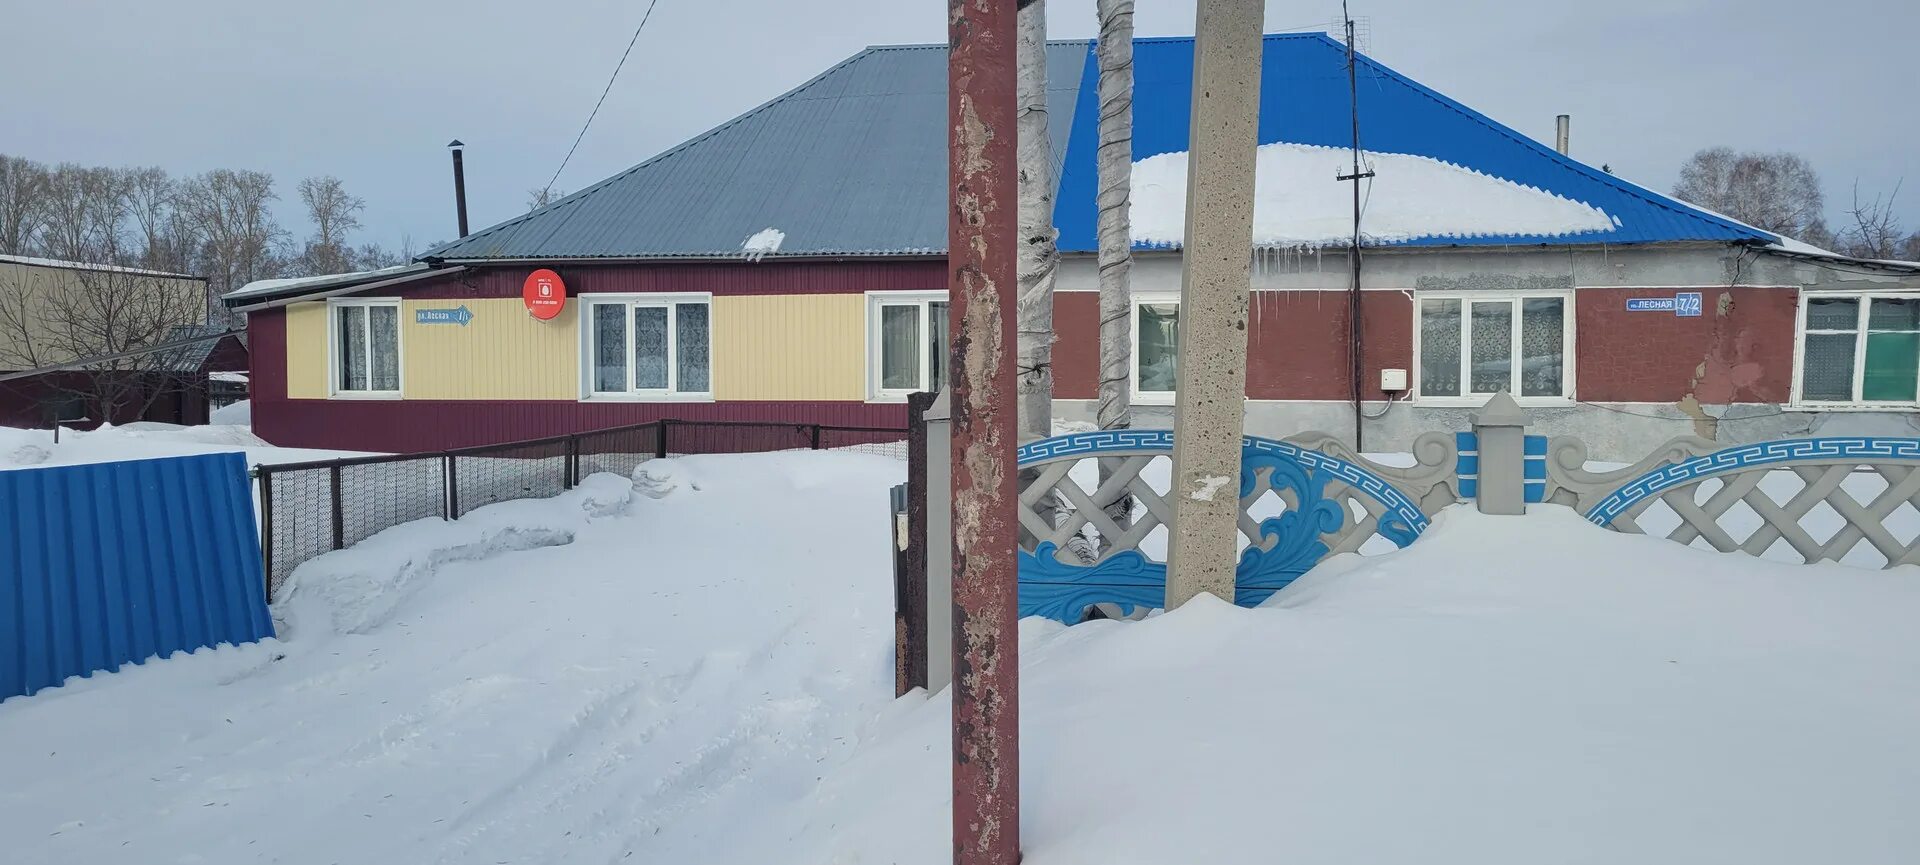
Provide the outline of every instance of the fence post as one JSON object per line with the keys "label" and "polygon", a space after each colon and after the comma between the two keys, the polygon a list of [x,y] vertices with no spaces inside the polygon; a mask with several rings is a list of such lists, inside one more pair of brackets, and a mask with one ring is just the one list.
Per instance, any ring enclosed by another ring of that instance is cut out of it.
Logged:
{"label": "fence post", "polygon": [[565,441],[563,459],[563,489],[573,489],[578,483],[579,436],[570,434]]}
{"label": "fence post", "polygon": [[341,490],[341,467],[337,464],[330,467],[329,472],[332,532],[332,549],[337,550],[344,548],[344,514]]}
{"label": "fence post", "polygon": [[1471,423],[1477,439],[1478,471],[1476,502],[1480,513],[1498,515],[1523,515],[1525,511],[1524,464],[1524,433],[1529,417],[1505,391],[1496,394],[1479,410],[1472,414]]}
{"label": "fence post", "polygon": [[656,453],[656,458],[665,459],[669,453],[669,431],[672,421],[668,419],[661,419],[658,423],[658,431]]}
{"label": "fence post", "polygon": [[[930,658],[939,657],[950,664],[950,653],[942,643],[940,651],[933,651],[929,634],[929,563],[928,550],[929,464],[933,459],[928,450],[928,426],[924,416],[935,398],[934,394],[916,393],[908,398],[908,478],[905,491],[905,514],[907,523],[896,586],[896,690],[898,696],[916,687],[931,688]],[[950,588],[943,587],[941,591],[946,593],[950,605]],[[941,453],[938,461],[946,463],[946,455]],[[947,491],[947,484],[943,483],[940,491]]]}
{"label": "fence post", "polygon": [[820,450],[822,446],[822,425],[817,423],[812,425],[810,429],[811,443],[812,450]]}
{"label": "fence post", "polygon": [[266,585],[264,595],[270,605],[273,601],[273,516],[274,508],[271,479],[272,473],[263,465],[257,465],[255,469],[259,480],[260,510],[261,518],[260,525],[261,549],[263,573]]}
{"label": "fence post", "polygon": [[458,486],[455,457],[450,454],[443,455],[446,495],[443,500],[443,518],[448,520],[457,519],[460,512]]}

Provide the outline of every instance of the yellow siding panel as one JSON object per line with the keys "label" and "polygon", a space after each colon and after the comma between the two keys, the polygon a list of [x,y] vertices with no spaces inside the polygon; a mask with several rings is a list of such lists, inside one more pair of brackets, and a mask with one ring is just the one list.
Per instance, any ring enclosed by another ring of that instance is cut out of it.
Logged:
{"label": "yellow siding panel", "polygon": [[329,396],[328,363],[328,337],[327,304],[323,302],[289,304],[285,311],[287,355],[287,396],[292,399],[324,399]]}
{"label": "yellow siding panel", "polygon": [[[569,400],[579,398],[578,303],[571,303],[554,320],[540,321],[528,314],[520,297],[458,300],[406,300],[401,311],[402,388],[405,399],[516,400]],[[416,324],[417,309],[450,309],[465,305],[473,316],[466,326],[450,323]]]}
{"label": "yellow siding panel", "polygon": [[860,401],[865,399],[865,296],[857,294],[714,297],[713,305],[713,383],[715,399],[781,401],[824,400]]}

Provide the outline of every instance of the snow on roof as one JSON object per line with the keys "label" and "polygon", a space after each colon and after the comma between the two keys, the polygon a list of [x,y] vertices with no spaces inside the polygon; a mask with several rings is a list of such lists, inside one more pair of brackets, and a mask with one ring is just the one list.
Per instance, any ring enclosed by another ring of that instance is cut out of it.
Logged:
{"label": "snow on roof", "polygon": [[174,272],[128,267],[98,263],[83,262],[24,256],[0,254],[0,263],[10,263],[28,266],[128,274],[205,281],[204,277]]}
{"label": "snow on roof", "polygon": [[[1598,207],[1430,157],[1394,153],[1367,153],[1364,161],[1375,176],[1364,193],[1363,242],[1397,242],[1436,237],[1556,236],[1616,230],[1618,222]],[[1289,143],[1260,144],[1257,151],[1253,245],[1258,248],[1307,248],[1351,244],[1352,191],[1336,177],[1351,170],[1349,149]],[[1184,238],[1188,153],[1181,151],[1150,156],[1133,164],[1130,210],[1134,242],[1150,246],[1178,247]]]}
{"label": "snow on roof", "polygon": [[785,237],[785,233],[779,229],[768,227],[749,236],[742,244],[742,255],[749,261],[758,261],[768,254],[777,253]]}
{"label": "snow on roof", "polygon": [[423,263],[409,263],[375,270],[305,277],[255,280],[223,296],[227,300],[282,293],[291,290],[351,284],[427,270],[429,266]]}

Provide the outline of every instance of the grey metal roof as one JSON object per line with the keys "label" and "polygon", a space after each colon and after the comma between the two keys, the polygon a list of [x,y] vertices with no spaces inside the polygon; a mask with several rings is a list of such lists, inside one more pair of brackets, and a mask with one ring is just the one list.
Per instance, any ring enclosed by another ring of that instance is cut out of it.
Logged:
{"label": "grey metal roof", "polygon": [[[772,101],[630,169],[540,209],[428,251],[422,258],[443,260],[591,258],[738,257],[747,238],[770,227],[786,235],[775,256],[939,254],[946,247],[946,45],[870,47]],[[1089,47],[1083,40],[1048,44],[1050,131],[1056,167],[1065,152]]]}
{"label": "grey metal roof", "polygon": [[162,360],[167,370],[175,372],[195,372],[200,370],[220,341],[217,337],[227,334],[228,328],[216,325],[179,325],[169,329],[163,341],[169,343],[192,339],[198,340],[162,354]]}

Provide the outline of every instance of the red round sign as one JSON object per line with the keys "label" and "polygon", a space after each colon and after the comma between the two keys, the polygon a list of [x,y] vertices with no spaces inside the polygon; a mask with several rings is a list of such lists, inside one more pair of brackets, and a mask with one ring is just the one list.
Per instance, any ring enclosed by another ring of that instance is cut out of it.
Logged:
{"label": "red round sign", "polygon": [[533,271],[523,283],[523,302],[532,316],[541,320],[550,320],[559,315],[565,306],[566,290],[560,276],[552,270],[543,268]]}

